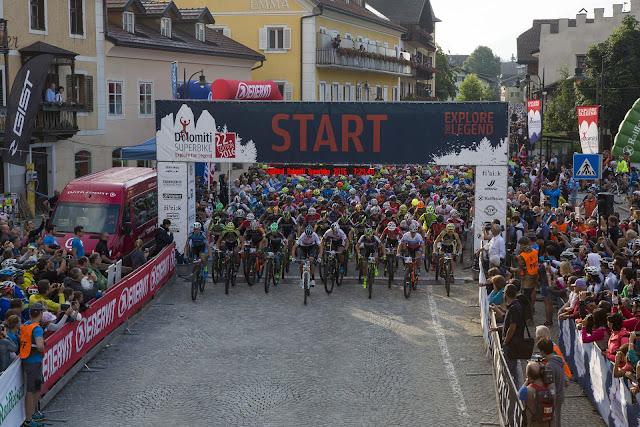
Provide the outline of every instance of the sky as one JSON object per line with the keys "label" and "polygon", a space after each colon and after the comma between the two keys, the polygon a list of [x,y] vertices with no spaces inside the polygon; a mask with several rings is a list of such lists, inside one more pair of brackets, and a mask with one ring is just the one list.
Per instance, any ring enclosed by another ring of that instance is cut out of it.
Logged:
{"label": "sky", "polygon": [[[442,22],[436,24],[436,41],[447,54],[471,54],[478,45],[488,46],[505,61],[510,59],[512,54],[517,55],[516,40],[519,35],[530,28],[534,19],[573,18],[583,8],[587,10],[587,18],[593,18],[593,8],[605,8],[605,16],[612,16],[612,4],[624,4],[626,0],[538,0],[534,2],[528,2],[505,0],[490,0],[486,1],[468,0],[430,0],[435,14]],[[629,6],[627,2],[623,10],[628,10]]]}

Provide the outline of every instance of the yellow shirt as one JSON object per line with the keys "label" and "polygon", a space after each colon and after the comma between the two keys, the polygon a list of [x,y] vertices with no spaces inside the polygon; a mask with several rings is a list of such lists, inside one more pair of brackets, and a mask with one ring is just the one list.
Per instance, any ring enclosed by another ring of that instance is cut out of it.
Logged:
{"label": "yellow shirt", "polygon": [[38,302],[42,302],[46,304],[49,311],[57,312],[59,308],[59,305],[65,303],[65,298],[63,293],[59,293],[58,296],[59,303],[54,302],[53,300],[47,299],[43,296],[39,294],[34,294],[29,297],[29,304],[30,306]]}

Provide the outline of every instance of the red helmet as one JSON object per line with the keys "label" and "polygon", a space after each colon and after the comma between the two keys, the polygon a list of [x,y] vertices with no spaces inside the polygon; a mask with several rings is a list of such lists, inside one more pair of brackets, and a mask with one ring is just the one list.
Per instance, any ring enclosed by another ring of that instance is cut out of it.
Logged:
{"label": "red helmet", "polygon": [[341,187],[343,186],[343,182],[339,181],[336,185],[337,187]]}
{"label": "red helmet", "polygon": [[385,184],[384,187],[385,189],[389,190],[391,188],[390,184]]}
{"label": "red helmet", "polygon": [[312,190],[308,190],[305,192],[305,196],[308,198],[311,198],[313,196],[313,192]]}

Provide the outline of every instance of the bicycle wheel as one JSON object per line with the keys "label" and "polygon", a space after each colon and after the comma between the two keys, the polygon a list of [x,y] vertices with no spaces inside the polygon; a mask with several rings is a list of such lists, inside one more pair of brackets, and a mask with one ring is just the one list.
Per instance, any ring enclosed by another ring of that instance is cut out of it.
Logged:
{"label": "bicycle wheel", "polygon": [[307,298],[309,295],[309,288],[308,290],[309,285],[308,281],[303,277],[303,282],[304,300],[304,305],[307,305]]}
{"label": "bicycle wheel", "polygon": [[[283,268],[281,264],[276,264],[274,259],[272,262],[272,275],[271,279],[274,287],[278,285],[280,279],[283,272]],[[280,277],[276,277],[277,274]]]}
{"label": "bicycle wheel", "polygon": [[199,289],[201,293],[204,291],[205,286],[206,282],[206,278],[204,274],[204,268],[202,267],[201,266],[200,271],[199,283]]}
{"label": "bicycle wheel", "polygon": [[362,283],[363,276],[362,269],[362,262],[360,259],[357,263],[358,275],[358,283]]}
{"label": "bicycle wheel", "polygon": [[438,257],[435,262],[436,262],[435,269],[435,280],[437,281],[439,277],[441,265],[440,259]]}
{"label": "bicycle wheel", "polygon": [[272,276],[272,271],[273,265],[271,260],[269,260],[266,265],[264,279],[264,285],[265,293],[269,293],[270,280]]}
{"label": "bicycle wheel", "polygon": [[251,258],[253,258],[248,265],[247,277],[246,277],[248,285],[251,286],[256,282],[257,273],[256,268],[256,262],[254,257]]}
{"label": "bicycle wheel", "polygon": [[339,267],[338,265],[337,270],[334,276],[334,279],[337,286],[340,286],[342,283],[347,270],[346,269],[346,265],[348,261],[348,259],[346,253],[345,254],[345,261],[342,265],[342,270],[341,272]]}
{"label": "bicycle wheel", "polygon": [[445,284],[446,294],[448,298],[450,296],[451,276],[451,267],[449,262],[445,262]]}
{"label": "bicycle wheel", "polygon": [[198,293],[198,284],[200,275],[200,271],[199,269],[195,269],[193,273],[192,279],[191,282],[191,297],[193,301],[195,301],[197,297]]}
{"label": "bicycle wheel", "polygon": [[233,273],[233,262],[230,258],[229,260],[228,258],[226,266],[225,288],[225,294],[229,294],[229,286],[232,279]]}
{"label": "bicycle wheel", "polygon": [[217,277],[218,269],[218,254],[214,253],[212,258],[210,270],[209,269],[212,280],[212,284],[216,284],[219,277]]}
{"label": "bicycle wheel", "polygon": [[405,298],[409,298],[411,294],[411,286],[412,288],[411,281],[411,275],[412,273],[409,267],[405,270],[404,279],[404,294]]}
{"label": "bicycle wheel", "polygon": [[329,267],[328,263],[323,263],[320,269],[319,270],[321,280],[325,287],[327,286],[328,273]]}
{"label": "bicycle wheel", "polygon": [[335,263],[332,263],[331,266],[324,266],[323,269],[327,269],[325,271],[325,277],[323,281],[324,281],[325,291],[329,294],[331,293],[334,287],[335,281]]}
{"label": "bicycle wheel", "polygon": [[375,278],[374,266],[370,265],[369,265],[368,269],[367,282],[368,294],[368,298],[371,299],[372,297],[372,290]]}
{"label": "bicycle wheel", "polygon": [[395,259],[391,257],[388,257],[387,264],[388,264],[387,268],[388,286],[390,289],[394,279],[395,262]]}

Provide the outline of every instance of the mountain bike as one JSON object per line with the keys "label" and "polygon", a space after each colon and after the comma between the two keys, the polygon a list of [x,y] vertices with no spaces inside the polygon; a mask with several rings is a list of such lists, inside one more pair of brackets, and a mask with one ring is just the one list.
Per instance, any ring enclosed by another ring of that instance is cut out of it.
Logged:
{"label": "mountain bike", "polygon": [[214,247],[212,256],[210,272],[212,280],[214,284],[223,278],[224,274],[223,263],[223,257],[220,250]]}
{"label": "mountain bike", "polygon": [[262,256],[258,253],[256,248],[249,248],[248,252],[249,254],[245,260],[246,262],[246,266],[245,277],[249,286],[253,286],[262,276],[263,268],[264,265],[262,260]]}
{"label": "mountain bike", "polygon": [[386,260],[385,273],[388,279],[388,286],[390,289],[394,280],[395,268],[396,259],[394,255],[396,251],[395,248],[390,247],[386,247]]}
{"label": "mountain bike", "polygon": [[438,278],[438,273],[445,281],[445,286],[446,294],[449,298],[450,294],[450,287],[453,280],[452,270],[453,258],[453,254],[449,253],[440,253],[438,260],[438,264],[436,268],[436,281]]}
{"label": "mountain bike", "polygon": [[276,277],[280,266],[276,262],[276,254],[273,252],[268,252],[266,258],[264,269],[264,275],[265,293],[269,293],[270,282],[276,287],[279,282],[279,277]]}
{"label": "mountain bike", "polygon": [[372,297],[372,293],[373,285],[375,278],[376,264],[375,266],[376,260],[376,258],[372,256],[368,256],[367,274],[367,278],[368,298],[371,299]]}
{"label": "mountain bike", "polygon": [[233,257],[234,256],[233,251],[226,251],[224,254],[223,263],[223,267],[225,282],[225,294],[228,294],[229,290],[229,286],[235,286],[237,275],[238,268],[235,264]]}
{"label": "mountain bike", "polygon": [[205,274],[205,262],[198,258],[193,259],[193,272],[191,280],[191,297],[194,302],[198,294],[199,289],[201,293],[204,291],[206,279]]}
{"label": "mountain bike", "polygon": [[323,282],[325,287],[325,291],[330,294],[337,283],[338,287],[342,282],[344,275],[344,270],[340,271],[340,263],[337,258],[337,252],[332,250],[326,252],[322,255],[326,254],[326,261],[324,261],[321,269]]}
{"label": "mountain bike", "polygon": [[304,292],[304,305],[307,305],[307,300],[310,295],[310,291],[311,273],[310,274],[311,267],[311,261],[307,258],[308,259],[300,260],[292,259],[292,262],[303,262],[303,269],[301,281],[301,286]]}
{"label": "mountain bike", "polygon": [[404,277],[404,296],[409,299],[412,289],[415,290],[417,287],[417,282],[419,277],[416,270],[413,257],[404,257],[405,270]]}

